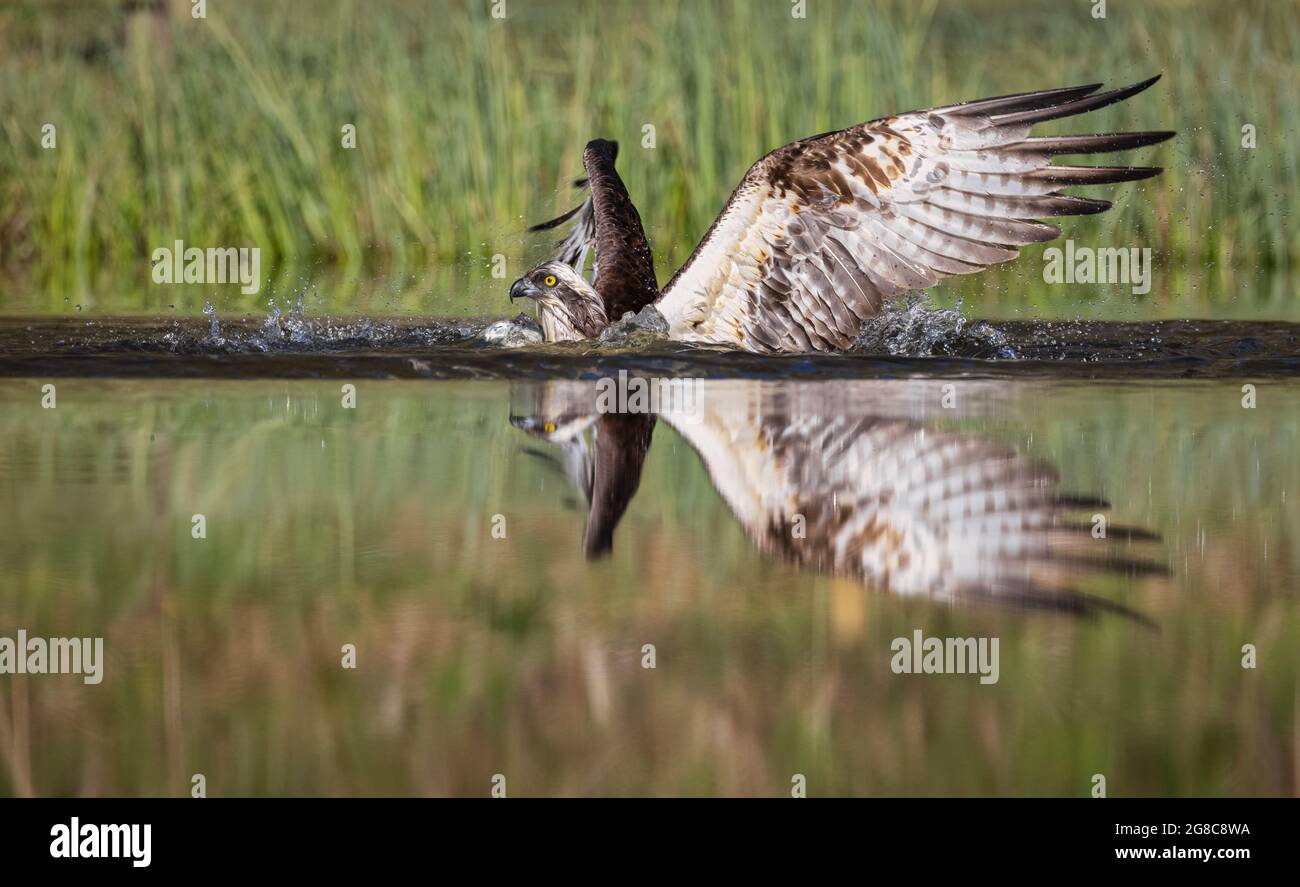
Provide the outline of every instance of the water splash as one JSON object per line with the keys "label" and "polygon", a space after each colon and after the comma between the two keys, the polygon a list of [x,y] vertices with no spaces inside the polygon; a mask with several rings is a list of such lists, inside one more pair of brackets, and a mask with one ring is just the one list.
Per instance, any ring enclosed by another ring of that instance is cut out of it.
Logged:
{"label": "water splash", "polygon": [[1018,359],[1021,355],[1006,334],[985,321],[968,319],[962,312],[960,303],[955,308],[937,308],[930,306],[923,294],[910,294],[888,304],[880,314],[863,322],[851,349],[854,353],[903,357],[931,357],[936,356],[993,359]]}
{"label": "water splash", "polygon": [[[305,347],[309,347],[320,342],[320,335],[306,315],[305,310],[307,290],[305,287],[297,293],[288,314],[282,313],[278,305],[272,302],[271,309],[263,325],[264,340],[268,348],[275,344],[290,344]],[[370,320],[365,318],[364,323],[367,332],[374,332]]]}
{"label": "water splash", "polygon": [[197,331],[192,321],[174,320],[166,331],[152,339],[143,337],[96,343],[95,350],[118,350],[142,352],[164,350],[178,355],[189,354],[289,353],[336,352],[346,350],[421,348],[465,342],[479,334],[486,323],[474,320],[392,319],[311,317],[306,314],[309,291],[305,288],[283,305],[271,300],[265,317],[220,317],[214,304],[205,301],[202,311],[206,320],[206,335]]}
{"label": "water splash", "polygon": [[220,329],[220,325],[215,306],[210,302],[205,301],[202,311],[205,316],[209,318],[209,343],[218,348],[224,346],[225,342],[221,335]]}
{"label": "water splash", "polygon": [[539,344],[544,341],[541,327],[531,316],[521,313],[515,319],[497,321],[488,325],[480,334],[478,338],[486,345],[513,348]]}

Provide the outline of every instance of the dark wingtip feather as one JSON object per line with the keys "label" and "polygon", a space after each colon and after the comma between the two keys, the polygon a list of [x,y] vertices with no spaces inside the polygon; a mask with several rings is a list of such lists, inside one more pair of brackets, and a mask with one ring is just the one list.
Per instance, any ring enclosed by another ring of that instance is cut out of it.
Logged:
{"label": "dark wingtip feather", "polygon": [[1113,202],[1106,200],[1096,200],[1077,198],[1082,202],[1075,204],[1077,208],[1076,215],[1084,215],[1101,213],[1109,209],[1113,206]]}
{"label": "dark wingtip feather", "polygon": [[1149,617],[1139,611],[1118,602],[1080,592],[1072,588],[1060,588],[1040,587],[1027,581],[1001,583],[998,587],[971,590],[970,596],[987,602],[1025,610],[1038,610],[1059,612],[1082,618],[1096,618],[1104,614],[1117,615],[1151,629],[1157,629],[1157,624]]}
{"label": "dark wingtip feather", "polygon": [[1117,525],[1113,524],[1107,527],[1108,537],[1118,538],[1123,541],[1140,542],[1162,542],[1162,537],[1159,533],[1143,528],[1124,525]]}
{"label": "dark wingtip feather", "polygon": [[584,204],[579,204],[577,207],[553,219],[531,226],[526,230],[529,232],[537,232],[552,229],[566,222],[579,212],[582,208]]}
{"label": "dark wingtip feather", "polygon": [[1090,95],[1042,108],[1036,108],[992,117],[994,124],[1001,125],[1033,124],[1075,115],[1098,109],[1124,100],[1145,90],[1158,81],[1162,75],[1158,74],[1144,81],[1108,92]]}
{"label": "dark wingtip feather", "polygon": [[1025,179],[1051,182],[1064,186],[1102,184],[1109,184],[1146,179],[1156,176],[1163,172],[1163,168],[1153,167],[1096,167],[1051,166],[1025,175]]}
{"label": "dark wingtip feather", "polygon": [[941,109],[942,113],[957,116],[963,116],[979,114],[1009,113],[1017,111],[1032,110],[1056,105],[1091,94],[1101,87],[1102,82],[1067,87],[1011,94],[976,100]]}
{"label": "dark wingtip feather", "polygon": [[1121,557],[1101,560],[1086,554],[1058,554],[1053,557],[1054,562],[1098,573],[1120,574],[1131,577],[1142,576],[1150,576],[1167,577],[1171,575],[1171,571],[1166,564],[1146,559]]}
{"label": "dark wingtip feather", "polygon": [[[1117,524],[1107,524],[1106,529],[1106,539],[1127,542],[1160,542],[1162,538],[1159,534],[1143,528]],[[1055,529],[1067,533],[1083,535],[1090,535],[1094,528],[1092,524],[1076,523],[1059,524]]]}
{"label": "dark wingtip feather", "polygon": [[1016,152],[1026,151],[1054,156],[1068,154],[1103,153],[1134,149],[1164,142],[1178,133],[1171,131],[1147,131],[1149,132],[1030,137],[1007,147],[1006,150]]}
{"label": "dark wingtip feather", "polygon": [[1112,207],[1112,201],[1092,199],[1060,194],[1054,194],[1050,196],[1052,202],[1050,208],[1053,215],[1085,215],[1101,213]]}
{"label": "dark wingtip feather", "polygon": [[1063,509],[1070,510],[1094,508],[1095,509],[1109,509],[1112,505],[1106,500],[1096,497],[1068,494],[1061,494],[1055,497],[1055,504]]}

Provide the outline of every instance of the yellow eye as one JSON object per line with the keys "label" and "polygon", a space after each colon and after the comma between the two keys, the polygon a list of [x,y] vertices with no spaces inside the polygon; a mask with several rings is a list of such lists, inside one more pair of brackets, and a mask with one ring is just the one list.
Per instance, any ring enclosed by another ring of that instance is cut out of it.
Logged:
{"label": "yellow eye", "polygon": [[[543,428],[546,433],[553,433],[556,429],[555,423],[551,422],[545,422]],[[553,276],[551,279],[554,280]]]}
{"label": "yellow eye", "polygon": [[558,279],[553,275],[547,275],[544,279],[545,285],[549,287],[555,285]]}

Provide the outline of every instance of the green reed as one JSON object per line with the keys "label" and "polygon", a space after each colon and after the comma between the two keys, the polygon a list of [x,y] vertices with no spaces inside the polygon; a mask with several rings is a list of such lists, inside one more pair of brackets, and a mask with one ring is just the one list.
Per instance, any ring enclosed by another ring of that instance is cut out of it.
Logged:
{"label": "green reed", "polygon": [[[1181,132],[1176,142],[1132,154],[1133,161],[1169,167],[1163,179],[1116,188],[1117,207],[1102,217],[1066,221],[1071,237],[1117,244],[1148,244],[1185,269],[1287,268],[1300,253],[1300,236],[1292,226],[1300,167],[1300,110],[1289,91],[1300,77],[1300,39],[1284,3],[1157,2],[1111,6],[1107,20],[1092,20],[1087,2],[809,2],[807,19],[793,19],[787,2],[534,3],[510,0],[505,21],[491,19],[488,0],[210,4],[207,20],[192,20],[183,1],[129,13],[112,0],[87,5],[21,4],[0,14],[0,255],[11,288],[97,296],[98,308],[140,309],[95,286],[105,268],[146,284],[150,250],[181,237],[190,244],[260,246],[264,268],[334,267],[346,275],[456,269],[458,293],[447,308],[482,309],[474,287],[489,284],[490,257],[505,254],[513,271],[545,250],[545,241],[522,236],[525,224],[571,205],[583,142],[599,134],[624,143],[620,165],[660,255],[661,277],[686,256],[751,161],[789,140],[897,111],[1018,90],[1102,79],[1118,84],[1163,70],[1166,79],[1149,94],[1061,129],[1171,128]],[[44,151],[39,142],[43,123],[58,127],[58,149]],[[1241,148],[1241,126],[1257,127],[1258,148]],[[341,147],[341,127],[357,126],[356,150]],[[1045,303],[1074,297],[1060,289],[1040,294]],[[646,125],[655,127],[655,147],[641,147]]]}

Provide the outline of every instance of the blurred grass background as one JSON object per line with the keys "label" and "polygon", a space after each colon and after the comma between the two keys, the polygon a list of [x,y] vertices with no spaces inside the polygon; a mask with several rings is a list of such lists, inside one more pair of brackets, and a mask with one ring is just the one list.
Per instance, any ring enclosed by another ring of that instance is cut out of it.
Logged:
{"label": "blurred grass background", "polygon": [[[210,795],[487,794],[493,773],[506,773],[511,794],[788,794],[792,773],[805,773],[811,794],[1086,795],[1094,772],[1107,775],[1109,795],[1295,795],[1300,789],[1299,518],[1293,504],[1300,475],[1300,386],[1269,385],[1257,410],[1242,411],[1236,382],[1130,386],[959,383],[960,428],[997,437],[1059,466],[1063,489],[1109,497],[1115,518],[1161,532],[1171,580],[1109,580],[1085,587],[1146,613],[1157,631],[1118,617],[1094,620],[902,599],[760,557],[726,508],[693,450],[662,422],[610,559],[590,564],[579,555],[585,513],[562,476],[523,449],[539,445],[508,425],[510,390],[502,383],[362,382],[355,411],[340,409],[337,383],[60,380],[57,410],[40,410],[40,380],[0,380],[0,513],[17,516],[0,535],[0,632],[105,637],[104,683],[86,688],[77,676],[7,676],[0,684],[0,795],[188,795],[191,773],[205,773]],[[890,641],[922,627],[927,636],[999,636],[1001,681],[988,687],[967,676],[898,677],[889,671]],[[909,390],[915,382],[878,380],[859,385],[864,398]],[[341,670],[341,644],[357,644],[359,669]],[[208,539],[190,539],[190,515],[207,515]],[[1243,643],[1257,645],[1259,669],[1240,667]],[[640,668],[644,643],[657,645],[658,668]],[[496,513],[507,516],[505,540],[487,532]]]}
{"label": "blurred grass background", "polygon": [[[326,277],[325,307],[348,311],[359,286],[378,275],[393,285],[375,309],[452,313],[503,312],[502,282],[490,277],[491,256],[504,254],[512,277],[546,247],[521,235],[526,224],[573,205],[567,183],[579,170],[582,144],[597,134],[622,140],[621,170],[650,230],[663,280],[689,253],[749,164],[768,150],[799,137],[895,112],[1020,90],[1092,81],[1130,82],[1162,70],[1166,78],[1150,93],[1062,128],[1179,130],[1176,142],[1126,156],[1169,167],[1161,180],[1113,189],[1119,204],[1104,216],[1068,221],[1068,234],[1081,242],[1153,246],[1163,264],[1150,303],[1204,307],[1257,296],[1276,314],[1296,303],[1292,288],[1268,283],[1296,266],[1300,235],[1293,223],[1300,166],[1300,33],[1288,2],[1177,0],[1109,4],[1107,19],[1093,20],[1086,0],[879,0],[809,0],[806,19],[792,19],[788,0],[642,3],[508,0],[505,20],[491,19],[489,0],[304,0],[209,3],[206,20],[191,19],[189,0],[16,0],[0,9],[0,310],[72,311],[80,303],[99,311],[196,310],[206,297],[237,311],[262,305],[267,297],[148,285],[149,254],[179,238],[198,246],[245,245],[263,249],[263,271],[288,288]],[[961,283],[960,292],[1052,311],[1080,301],[1081,287],[1044,287],[1039,262],[1023,259],[1018,267]],[[41,149],[41,126],[57,126],[58,149]],[[356,150],[341,147],[343,124],[357,126]],[[1244,124],[1257,127],[1258,148],[1240,146]],[[646,123],[657,129],[654,149],[639,145]]]}

